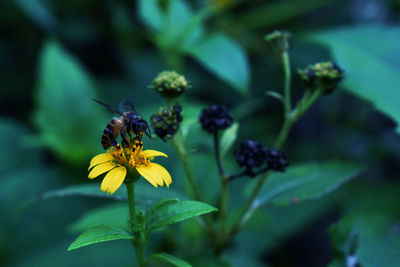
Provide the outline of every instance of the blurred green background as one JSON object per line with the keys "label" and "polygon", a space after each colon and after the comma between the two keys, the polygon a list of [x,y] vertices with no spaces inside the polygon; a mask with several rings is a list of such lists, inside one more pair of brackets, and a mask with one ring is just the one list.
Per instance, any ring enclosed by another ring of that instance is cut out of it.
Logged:
{"label": "blurred green background", "polygon": [[[154,235],[150,242],[150,250],[167,252],[185,259],[195,266],[309,266],[400,266],[400,189],[399,176],[400,66],[400,0],[312,0],[252,1],[228,0],[202,1],[166,0],[114,1],[110,0],[92,1],[9,0],[0,2],[0,79],[1,85],[0,150],[0,266],[134,266],[134,253],[127,241],[114,241],[67,252],[67,247],[86,226],[84,215],[90,213],[89,224],[110,217],[122,203],[110,199],[43,194],[48,191],[77,184],[87,184],[87,166],[91,157],[102,151],[100,143],[102,131],[113,115],[90,99],[95,98],[115,106],[124,98],[132,99],[138,112],[148,119],[165,101],[147,86],[160,71],[170,69],[182,72],[193,86],[180,101],[184,108],[185,127],[189,127],[187,145],[196,150],[190,159],[198,182],[208,201],[215,204],[220,186],[212,157],[212,141],[196,123],[200,110],[212,103],[228,104],[240,126],[237,140],[254,139],[272,147],[282,122],[282,108],[278,101],[265,95],[266,90],[282,91],[283,74],[280,58],[264,40],[265,34],[277,29],[285,29],[293,33],[290,55],[293,71],[293,95],[297,100],[305,89],[294,70],[319,61],[333,60],[346,71],[345,78],[336,92],[323,98],[295,126],[285,147],[291,164],[305,173],[319,165],[317,175],[344,176],[353,171],[361,174],[332,194],[309,197],[318,199],[295,204],[275,202],[261,207],[220,261],[207,256],[202,232],[190,221],[176,225]],[[192,198],[177,156],[169,143],[146,139],[145,146],[166,152],[170,157],[162,161],[174,178],[170,193],[149,188],[143,195],[156,198],[164,193]],[[231,214],[246,202],[244,189],[249,180],[243,179],[234,183],[231,189]],[[236,171],[231,149],[224,158],[229,171]],[[92,211],[111,206],[111,214],[102,215]]]}

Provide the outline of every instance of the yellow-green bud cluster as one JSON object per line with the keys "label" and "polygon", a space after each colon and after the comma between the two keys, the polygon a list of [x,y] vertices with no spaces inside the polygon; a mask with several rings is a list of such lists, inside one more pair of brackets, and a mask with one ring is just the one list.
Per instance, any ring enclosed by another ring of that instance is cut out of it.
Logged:
{"label": "yellow-green bud cluster", "polygon": [[287,51],[290,47],[290,42],[291,34],[287,31],[283,31],[277,30],[265,36],[265,40],[270,43],[278,50],[282,53],[282,52]]}
{"label": "yellow-green bud cluster", "polygon": [[178,97],[184,93],[190,87],[184,76],[179,74],[174,71],[163,71],[154,79],[150,87],[156,90],[160,94],[164,97],[169,99]]}
{"label": "yellow-green bud cluster", "polygon": [[344,71],[335,64],[329,61],[327,62],[322,62],[311,65],[306,68],[302,69],[298,69],[298,72],[301,78],[308,89],[317,90],[315,89],[321,90],[325,93],[331,93],[335,89],[337,85],[343,77]]}

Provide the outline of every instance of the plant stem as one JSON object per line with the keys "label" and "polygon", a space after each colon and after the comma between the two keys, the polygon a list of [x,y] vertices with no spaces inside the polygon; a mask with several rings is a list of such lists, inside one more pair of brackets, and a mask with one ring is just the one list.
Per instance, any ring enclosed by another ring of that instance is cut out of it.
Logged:
{"label": "plant stem", "polygon": [[213,134],[215,158],[218,170],[221,183],[221,195],[220,206],[221,230],[220,228],[221,233],[219,234],[223,235],[225,234],[226,224],[227,219],[228,199],[229,187],[228,189],[229,182],[230,180],[225,177],[224,170],[222,164],[220,153],[220,147],[218,135],[218,131],[217,131]]}
{"label": "plant stem", "polygon": [[134,237],[131,241],[136,253],[136,258],[138,266],[142,267],[146,266],[144,255],[144,251],[147,245],[147,239],[143,230],[139,227],[136,216],[135,207],[135,181],[126,183],[128,198],[129,207],[130,221],[131,229]]}
{"label": "plant stem", "polygon": [[229,235],[229,239],[233,237],[241,228],[246,222],[249,218],[248,213],[251,208],[253,205],[254,200],[257,196],[262,187],[263,184],[267,178],[269,173],[268,171],[265,171],[259,179],[250,196],[238,219],[232,228],[229,232],[228,237]]}
{"label": "plant stem", "polygon": [[218,131],[213,134],[214,144],[214,148],[216,161],[218,169],[218,170],[220,177],[222,183],[224,179],[224,172],[221,161],[220,154],[219,140],[218,135]]}
{"label": "plant stem", "polygon": [[193,177],[189,164],[186,150],[184,146],[181,138],[179,132],[177,132],[171,140],[171,144],[172,143],[175,150],[178,154],[181,161],[183,165],[186,176],[193,191],[196,200],[201,201],[203,201],[200,191]]}
{"label": "plant stem", "polygon": [[285,114],[289,114],[291,110],[291,91],[290,93],[291,87],[291,70],[290,63],[289,54],[287,50],[285,50],[282,54],[282,60],[284,71],[284,98]]}
{"label": "plant stem", "polygon": [[[282,54],[282,60],[284,71],[284,110],[285,118],[279,135],[275,147],[278,149],[282,147],[288,136],[290,130],[295,120],[292,119],[291,112],[292,107],[291,106],[291,74],[290,61],[288,51],[284,51]],[[269,172],[265,171],[259,179],[250,196],[245,206],[242,210],[238,218],[229,232],[226,238],[223,243],[219,245],[219,249],[222,251],[228,243],[240,230],[250,217],[252,213],[255,208],[255,203],[254,202],[264,183],[267,179]]]}
{"label": "plant stem", "polygon": [[275,145],[275,149],[279,149],[282,148],[283,145],[287,138],[294,121],[291,117],[287,116],[285,116],[285,119],[283,124],[281,130]]}
{"label": "plant stem", "polygon": [[[182,163],[184,168],[185,174],[193,191],[196,200],[199,201],[204,202],[204,201],[201,194],[199,189],[194,179],[189,165],[187,152],[184,146],[182,138],[179,132],[179,131],[172,137],[171,142],[176,152],[177,152]],[[214,229],[213,223],[208,213],[203,216],[206,225],[206,229],[210,235],[214,235],[215,232]]]}
{"label": "plant stem", "polygon": [[127,192],[128,196],[129,211],[130,219],[130,223],[132,229],[135,224],[136,226],[136,222],[135,203],[135,194],[134,183],[136,182],[128,182],[130,183],[126,183]]}

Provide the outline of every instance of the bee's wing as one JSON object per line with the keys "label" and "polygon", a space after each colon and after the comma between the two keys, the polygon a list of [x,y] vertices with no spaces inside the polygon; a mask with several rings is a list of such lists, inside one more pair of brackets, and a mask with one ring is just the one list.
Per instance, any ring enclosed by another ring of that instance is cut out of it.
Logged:
{"label": "bee's wing", "polygon": [[115,108],[107,104],[101,102],[95,99],[91,99],[94,101],[104,106],[112,111],[113,111],[121,115],[123,115],[122,113]]}
{"label": "bee's wing", "polygon": [[119,105],[119,109],[122,113],[135,111],[134,104],[133,106],[132,102],[126,99],[124,99]]}

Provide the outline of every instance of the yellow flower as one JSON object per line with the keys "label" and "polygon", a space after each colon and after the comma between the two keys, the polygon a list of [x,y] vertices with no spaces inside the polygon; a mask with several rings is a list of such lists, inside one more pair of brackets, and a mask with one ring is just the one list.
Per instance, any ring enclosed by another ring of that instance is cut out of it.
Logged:
{"label": "yellow flower", "polygon": [[121,186],[125,179],[128,171],[136,171],[144,178],[155,187],[164,185],[164,182],[168,188],[172,181],[170,174],[164,167],[158,164],[151,162],[156,156],[162,156],[167,157],[167,155],[161,152],[154,150],[143,150],[142,142],[134,139],[132,139],[128,146],[122,147],[118,145],[105,153],[100,154],[96,156],[91,160],[89,168],[90,172],[88,176],[90,180],[93,179],[104,173],[108,172],[101,183],[101,191],[112,194]]}

